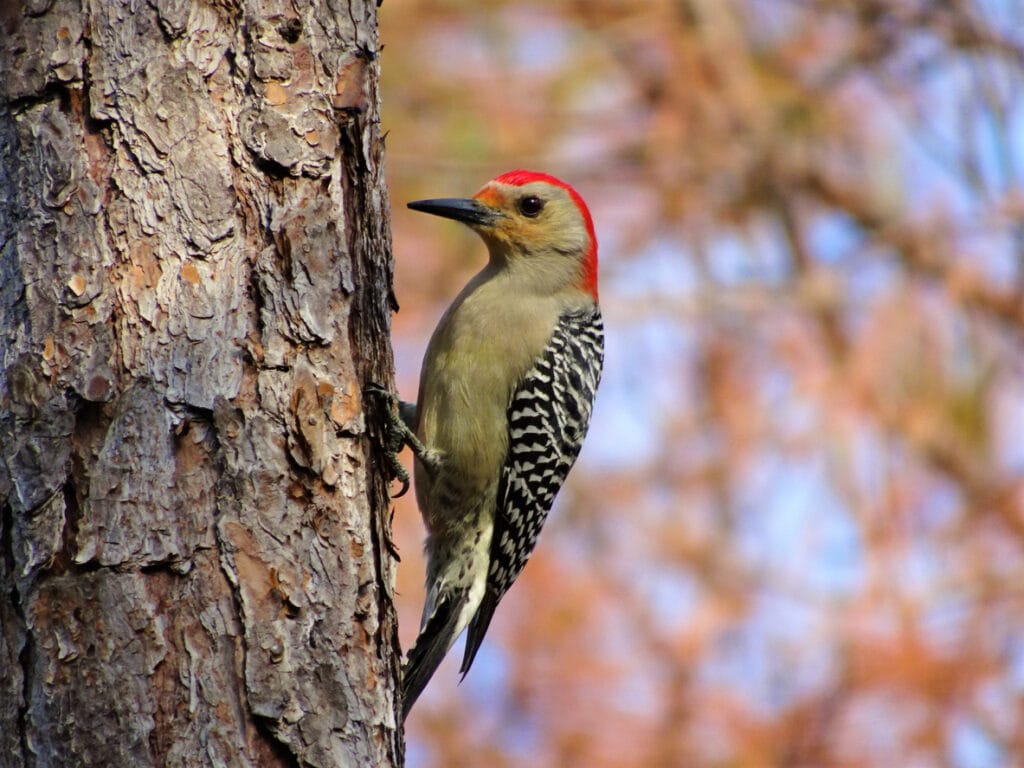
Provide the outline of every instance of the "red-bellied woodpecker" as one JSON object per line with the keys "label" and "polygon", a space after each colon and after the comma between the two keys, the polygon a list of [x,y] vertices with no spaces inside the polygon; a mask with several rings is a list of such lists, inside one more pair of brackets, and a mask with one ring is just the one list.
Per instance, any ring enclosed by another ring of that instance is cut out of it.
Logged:
{"label": "red-bellied woodpecker", "polygon": [[429,343],[423,363],[415,415],[406,403],[402,415],[414,432],[416,496],[427,530],[427,591],[420,632],[403,669],[403,714],[407,713],[460,633],[468,624],[469,630],[461,672],[468,673],[497,605],[525,565],[554,500],[578,454],[588,426],[603,362],[603,330],[597,291],[597,245],[591,217],[585,203],[571,186],[546,174],[517,170],[498,176],[469,199],[426,200],[410,203],[409,208],[463,222],[480,234],[489,249],[489,262],[464,288],[442,318]]}

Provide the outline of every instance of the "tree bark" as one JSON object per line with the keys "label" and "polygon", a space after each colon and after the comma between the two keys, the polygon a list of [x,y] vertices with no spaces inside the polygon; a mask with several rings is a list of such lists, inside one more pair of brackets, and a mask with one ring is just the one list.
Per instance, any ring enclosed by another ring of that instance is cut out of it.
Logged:
{"label": "tree bark", "polygon": [[360,395],[365,382],[391,384],[391,260],[379,125],[376,7],[371,2],[28,0],[0,7],[0,668],[0,766],[307,766],[392,766],[403,760],[395,696],[399,654],[393,604],[387,489]]}

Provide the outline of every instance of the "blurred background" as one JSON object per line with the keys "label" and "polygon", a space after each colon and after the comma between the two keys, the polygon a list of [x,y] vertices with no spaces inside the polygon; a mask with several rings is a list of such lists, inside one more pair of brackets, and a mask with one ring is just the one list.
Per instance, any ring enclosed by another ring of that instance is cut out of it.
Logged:
{"label": "blurred background", "polygon": [[[588,441],[525,572],[502,603],[470,676],[458,685],[459,642],[408,719],[409,767],[853,766],[982,768],[1024,765],[1024,4],[1018,0],[662,0],[507,2],[385,0],[380,12],[383,53],[383,114],[392,201],[399,311],[393,324],[400,388],[412,399],[425,344],[445,305],[486,259],[480,240],[456,224],[405,210],[409,199],[470,195],[495,174],[518,167],[547,171],[572,183],[591,206],[600,242],[602,300],[607,338],[605,373]],[[414,641],[423,597],[422,527],[411,493],[395,512],[402,643]]]}

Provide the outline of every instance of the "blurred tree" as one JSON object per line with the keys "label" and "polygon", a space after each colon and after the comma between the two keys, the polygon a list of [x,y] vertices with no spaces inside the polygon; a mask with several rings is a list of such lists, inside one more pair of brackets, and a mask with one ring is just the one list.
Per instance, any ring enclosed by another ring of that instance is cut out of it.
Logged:
{"label": "blurred tree", "polygon": [[[453,667],[443,668],[410,720],[410,766],[1024,766],[1024,323],[1024,7],[1012,0],[799,0],[662,0],[491,4],[390,0],[383,9],[384,105],[394,200],[465,193],[500,171],[519,166],[547,170],[570,180],[591,204],[602,245],[602,297],[608,330],[607,370],[589,442],[529,567],[502,606],[476,668],[458,690]],[[414,389],[418,355],[443,304],[483,258],[472,237],[396,209],[396,360],[406,391]],[[406,556],[399,574],[402,640],[411,641],[421,599],[418,516],[408,504],[399,508],[398,540]],[[436,253],[465,255],[441,264]]]}

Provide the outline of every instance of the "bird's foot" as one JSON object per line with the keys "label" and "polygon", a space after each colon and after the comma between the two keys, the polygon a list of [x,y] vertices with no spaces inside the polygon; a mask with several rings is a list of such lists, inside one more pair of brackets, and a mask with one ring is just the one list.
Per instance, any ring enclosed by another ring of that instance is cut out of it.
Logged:
{"label": "bird's foot", "polygon": [[369,384],[363,389],[364,393],[379,397],[386,402],[386,430],[384,440],[385,451],[393,477],[402,483],[402,489],[393,498],[399,498],[408,491],[410,481],[409,474],[398,459],[398,455],[404,446],[408,446],[428,470],[432,470],[438,461],[437,452],[426,447],[413,431],[412,425],[415,421],[416,404],[403,401],[394,393],[376,384]]}
{"label": "bird's foot", "polygon": [[410,483],[409,473],[399,460],[398,455],[402,449],[408,442],[410,434],[415,439],[410,429],[401,417],[401,409],[402,403],[396,394],[376,384],[372,383],[363,388],[364,394],[380,398],[385,404],[385,419],[384,450],[392,478],[398,480],[402,486],[400,491],[392,497],[397,498],[402,496],[408,491]]}

